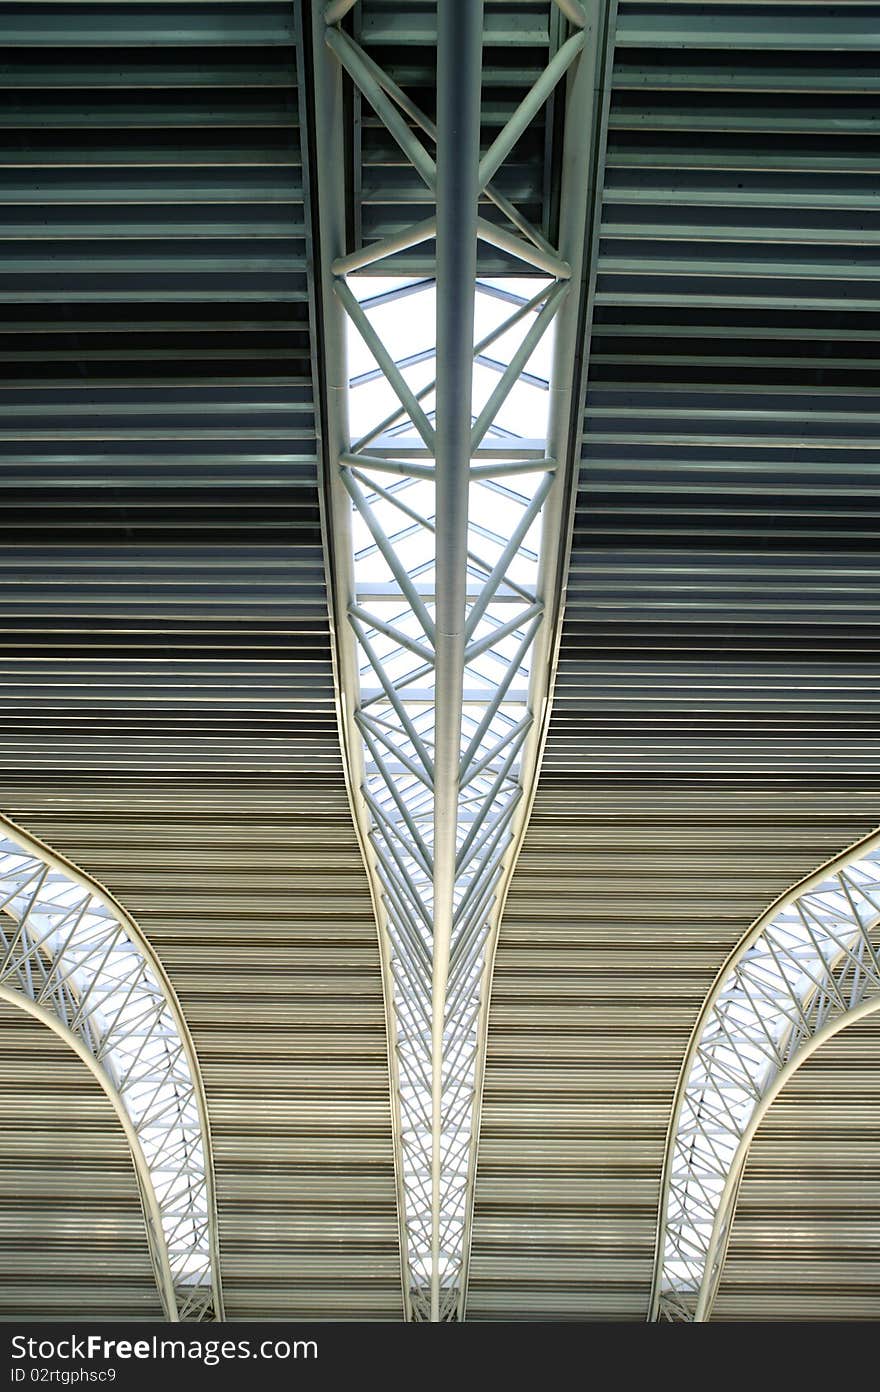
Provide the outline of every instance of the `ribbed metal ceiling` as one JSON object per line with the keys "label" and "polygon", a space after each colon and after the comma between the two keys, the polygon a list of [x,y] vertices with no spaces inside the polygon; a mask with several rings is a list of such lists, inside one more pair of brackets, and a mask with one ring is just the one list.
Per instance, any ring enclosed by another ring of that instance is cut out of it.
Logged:
{"label": "ribbed metal ceiling", "polygon": [[[176,986],[202,1063],[214,1140],[223,1282],[228,1317],[398,1317],[402,1311],[381,974],[370,898],[346,798],[336,724],[319,515],[293,5],[286,3],[70,3],[0,5],[6,50],[2,187],[7,255],[3,294],[2,474],[0,808],[98,876],[139,920]],[[60,1294],[68,1254],[62,1243],[34,1274],[29,1310],[74,1315],[86,1308],[79,1284]],[[121,1300],[101,1274],[87,1308],[110,1313]]]}
{"label": "ribbed metal ceiling", "polygon": [[113,1108],[85,1064],[53,1032],[4,1001],[0,1005],[0,1063],[4,1081],[0,1102],[0,1320],[61,1317],[69,1315],[146,1320],[164,1318],[145,1240],[143,1212],[127,1143]]}
{"label": "ribbed metal ceiling", "polygon": [[[875,71],[880,38],[878,5],[620,4],[579,505],[575,528],[567,626],[556,695],[558,719],[581,745],[584,770],[786,775],[877,773],[878,464],[880,449],[876,364],[880,320]],[[829,28],[845,52],[826,51]]]}
{"label": "ribbed metal ceiling", "polygon": [[[759,912],[789,884],[880,822],[880,728],[875,645],[880,581],[875,358],[878,332],[875,101],[878,5],[619,4],[581,482],[555,706],[536,805],[510,897],[496,960],[468,1317],[646,1317],[665,1134],[681,1058],[700,1005],[724,957]],[[769,1277],[762,1311],[792,1317],[792,1296],[775,1305]]]}
{"label": "ribbed metal ceiling", "polygon": [[468,1318],[613,1318],[642,1320],[647,1317],[666,1130],[679,1069],[696,1016],[721,962],[750,923],[778,893],[876,822],[877,790],[837,793],[826,787],[799,788],[712,779],[675,785],[658,780],[582,778],[573,764],[566,779],[544,775],[511,892],[496,958],[476,1198]]}
{"label": "ribbed metal ceiling", "polygon": [[[2,804],[16,821],[75,860],[118,895],[151,940],[178,994],[201,1065],[213,1138],[222,1276],[227,1318],[399,1318],[402,1307],[380,965],[370,900],[341,779],[230,778],[215,771],[209,779],[189,776],[38,778],[0,783]],[[77,1312],[74,1292],[67,1313]]]}
{"label": "ribbed metal ceiling", "polygon": [[[202,1064],[215,1142],[222,1267],[229,1316],[399,1318],[401,1303],[383,1008],[374,922],[339,763],[319,517],[294,5],[211,0],[0,3],[3,36],[0,456],[0,807],[105,882],[141,922],[177,987]],[[724,955],[773,896],[880,821],[877,703],[877,344],[880,339],[876,108],[880,4],[620,3],[580,489],[555,709],[534,816],[510,897],[496,965],[468,1317],[645,1318],[665,1131],[688,1032]],[[864,1024],[816,1055],[768,1119],[747,1171],[717,1317],[878,1315],[874,1192],[863,1181],[874,1135],[873,1028]],[[157,1313],[133,1177],[111,1114],[80,1064],[34,1026],[4,1015],[0,1050],[21,1079],[5,1103],[4,1187],[4,1271],[21,1260],[21,1221],[43,1234],[5,1308],[18,1314]],[[485,101],[502,123],[559,36],[537,26],[538,5],[489,3]],[[433,6],[365,0],[353,17],[362,41],[431,112]],[[367,112],[352,111],[351,216],[380,236],[410,217],[417,193]],[[550,235],[556,214],[550,176],[560,111],[552,107],[505,171],[505,193]],[[62,1159],[69,1106],[88,1122],[89,1145]],[[112,1261],[93,1217],[99,1202],[115,1235]],[[65,1194],[48,1197],[64,1163]]]}
{"label": "ribbed metal ceiling", "polygon": [[876,1320],[880,1298],[880,1182],[877,1177],[880,1128],[880,1080],[877,1066],[880,1026],[875,1015],[843,1031],[808,1060],[771,1109],[753,1145],[740,1192],[726,1265],[713,1319]]}

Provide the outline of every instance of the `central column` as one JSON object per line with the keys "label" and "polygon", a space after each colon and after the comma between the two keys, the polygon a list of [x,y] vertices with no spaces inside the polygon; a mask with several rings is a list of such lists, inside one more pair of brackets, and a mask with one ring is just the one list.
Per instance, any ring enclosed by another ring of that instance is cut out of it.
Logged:
{"label": "central column", "polygon": [[467,577],[467,545],[480,133],[483,0],[438,0],[436,248],[436,547],[435,770],[433,910],[432,1045],[432,1235],[431,1320],[440,1319],[440,1278],[443,1062],[446,1003],[452,925],[458,815]]}

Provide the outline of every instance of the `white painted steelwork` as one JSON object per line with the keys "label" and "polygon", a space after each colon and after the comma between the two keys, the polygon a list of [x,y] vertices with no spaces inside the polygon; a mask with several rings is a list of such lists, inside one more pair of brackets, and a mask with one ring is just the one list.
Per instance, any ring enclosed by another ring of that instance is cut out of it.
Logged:
{"label": "white painted steelwork", "polygon": [[210,1139],[202,1084],[190,1036],[173,991],[155,955],[134,922],[100,885],[5,818],[0,819],[0,996],[57,1032],[89,1067],[114,1106],[129,1143],[142,1200],[149,1248],[166,1317],[170,1320],[223,1319]]}
{"label": "white painted steelwork", "polygon": [[[588,219],[599,7],[548,55],[547,67],[500,132],[481,141],[482,3],[452,0],[438,8],[437,120],[428,119],[347,31],[314,17],[317,164],[332,173],[318,185],[327,411],[325,438],[343,741],[353,802],[373,885],[385,970],[406,1307],[412,1318],[449,1319],[462,1314],[491,963],[500,911],[534,782],[547,710],[574,477],[579,355],[571,347],[583,334],[585,232]],[[434,198],[437,214],[371,245],[346,246],[341,148],[343,73],[372,108]],[[562,78],[568,85],[560,244],[553,247],[512,208],[491,181]],[[481,241],[515,258],[510,278],[476,278]],[[416,245],[434,261],[430,275],[396,276],[393,256]],[[510,227],[479,216],[481,197],[493,202]],[[352,7],[333,5],[327,15],[337,20]]]}
{"label": "white painted steelwork", "polygon": [[722,969],[699,1017],[684,1063],[670,1129],[664,1173],[651,1317],[702,1321],[709,1318],[721,1278],[739,1187],[751,1142],[765,1112],[791,1075],[827,1037],[880,1005],[880,968],[875,931],[880,917],[880,834],[874,834],[802,881],[773,904],[743,938]]}

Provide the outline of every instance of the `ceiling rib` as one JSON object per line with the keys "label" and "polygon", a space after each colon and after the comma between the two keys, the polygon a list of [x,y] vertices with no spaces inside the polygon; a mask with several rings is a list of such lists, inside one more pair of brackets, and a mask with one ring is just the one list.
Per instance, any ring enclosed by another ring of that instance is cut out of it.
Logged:
{"label": "ceiling rib", "polygon": [[[559,9],[547,5],[545,63],[497,133],[486,128],[482,65],[485,31],[482,5],[451,3],[440,8],[435,122],[425,115],[365,48],[331,22],[352,10],[356,33],[370,28],[355,5],[313,14],[315,144],[323,382],[326,485],[343,749],[380,929],[388,1016],[405,1303],[409,1317],[437,1321],[463,1315],[490,970],[500,911],[530,800],[548,708],[573,495],[588,276],[583,275],[600,127],[596,77],[610,6],[592,4],[565,41],[557,45]],[[346,235],[344,113],[353,90],[368,103],[436,207],[433,215],[351,246]],[[506,228],[479,215],[486,198],[503,214],[505,199],[489,189],[563,77],[567,82],[559,245],[516,216]],[[522,439],[501,425],[505,406],[522,381],[541,382],[525,370],[552,322],[558,336],[546,439]],[[475,300],[495,290],[476,279],[499,246],[521,275],[541,269],[550,280],[531,301],[512,295],[517,308],[504,325],[474,346]],[[356,330],[376,368],[352,376],[352,389],[374,380],[390,390],[398,408],[353,439],[346,364],[346,323]],[[435,333],[425,351],[396,356],[383,313],[395,296],[426,295]],[[497,380],[472,408],[473,363],[515,323],[519,326],[507,362],[491,361]],[[366,284],[344,280],[349,271],[413,276],[412,248],[419,248],[419,281],[371,296]],[[406,377],[409,367],[436,357],[436,379],[417,392]],[[491,489],[503,495],[507,521],[491,525]]]}

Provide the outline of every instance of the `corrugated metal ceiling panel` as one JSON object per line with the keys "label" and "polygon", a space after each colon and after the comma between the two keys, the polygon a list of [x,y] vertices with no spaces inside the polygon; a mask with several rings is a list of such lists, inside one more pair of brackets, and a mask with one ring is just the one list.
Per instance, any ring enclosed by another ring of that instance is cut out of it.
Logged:
{"label": "corrugated metal ceiling panel", "polygon": [[0,1064],[4,1078],[0,1113],[0,1320],[81,1316],[160,1321],[163,1315],[144,1235],[144,1222],[133,1165],[122,1129],[109,1101],[85,1066],[56,1035],[6,1002],[0,1002]]}
{"label": "corrugated metal ceiling panel", "polygon": [[214,1145],[222,1277],[228,1318],[400,1318],[402,1308],[385,1032],[376,929],[341,779],[230,778],[215,770],[207,779],[175,775],[104,779],[100,775],[0,781],[0,803],[14,819],[95,875],[126,905],[155,947],[177,991],[201,1063]]}
{"label": "corrugated metal ceiling panel", "polygon": [[720,964],[751,921],[774,897],[833,852],[866,832],[876,822],[877,790],[710,782],[676,786],[652,779],[610,781],[573,775],[563,780],[544,776],[510,895],[496,958],[471,1263],[468,1318],[643,1318],[647,1317],[665,1136],[675,1086],[692,1025]]}
{"label": "corrugated metal ceiling panel", "polygon": [[880,1134],[880,1024],[876,1015],[845,1030],[816,1053],[795,1076],[770,1111],[753,1144],[741,1188],[727,1261],[713,1315],[714,1319],[876,1320],[880,1309],[880,1180],[878,1176],[878,1138]]}
{"label": "corrugated metal ceiling panel", "polygon": [[[878,5],[620,4],[582,469],[556,699],[535,811],[510,896],[496,963],[469,1307],[469,1317],[646,1317],[664,1141],[678,1069],[697,1011],[724,956],[770,899],[880,821],[880,700],[877,686],[878,506],[877,287],[876,113],[870,104]],[[829,52],[829,23],[842,47]]]}

